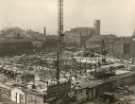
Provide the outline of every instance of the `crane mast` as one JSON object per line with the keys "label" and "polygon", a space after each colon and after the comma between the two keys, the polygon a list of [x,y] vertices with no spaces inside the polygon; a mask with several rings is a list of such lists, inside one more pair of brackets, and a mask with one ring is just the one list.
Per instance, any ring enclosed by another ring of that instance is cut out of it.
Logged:
{"label": "crane mast", "polygon": [[57,68],[56,75],[57,83],[59,84],[60,77],[60,73],[62,66],[62,55],[63,43],[64,37],[63,30],[64,30],[63,26],[64,28],[63,23],[63,0],[58,0],[58,38],[57,53]]}

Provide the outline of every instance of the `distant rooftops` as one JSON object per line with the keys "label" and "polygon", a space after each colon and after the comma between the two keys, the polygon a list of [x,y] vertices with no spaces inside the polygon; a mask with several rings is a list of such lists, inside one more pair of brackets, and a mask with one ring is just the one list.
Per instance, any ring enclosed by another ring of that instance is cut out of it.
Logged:
{"label": "distant rooftops", "polygon": [[95,29],[94,28],[86,27],[76,27],[78,28],[73,28],[70,30],[65,32],[65,34],[71,34],[84,36],[89,35],[91,35],[95,33]]}
{"label": "distant rooftops", "polygon": [[22,43],[26,42],[29,43],[27,42],[32,42],[28,39],[20,39],[8,38],[0,38],[0,43],[20,43],[24,42]]}

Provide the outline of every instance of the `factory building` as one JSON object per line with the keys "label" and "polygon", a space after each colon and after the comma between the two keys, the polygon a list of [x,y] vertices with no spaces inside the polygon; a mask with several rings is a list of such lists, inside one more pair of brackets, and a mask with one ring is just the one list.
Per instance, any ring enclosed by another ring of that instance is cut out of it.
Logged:
{"label": "factory building", "polygon": [[46,51],[56,51],[57,50],[58,36],[54,35],[46,35],[46,38],[42,45],[42,48]]}
{"label": "factory building", "polygon": [[1,38],[0,41],[0,54],[1,56],[6,55],[11,55],[15,54],[28,53],[32,51],[33,47],[32,42],[30,40],[24,39],[11,39],[7,38],[9,39],[3,38]]}
{"label": "factory building", "polygon": [[69,46],[76,46],[82,48],[82,47],[85,48],[86,46],[85,47],[85,42],[89,39],[94,35],[100,35],[100,20],[96,20],[93,27],[81,27],[73,28],[70,30],[65,32],[65,43]]}
{"label": "factory building", "polygon": [[101,51],[102,46],[102,42],[104,41],[106,50],[107,50],[110,55],[114,54],[113,53],[113,44],[117,39],[117,37],[116,36],[112,34],[107,34],[109,35],[99,35],[93,36],[88,40],[86,42],[86,49],[89,50],[100,53]]}
{"label": "factory building", "polygon": [[121,58],[129,58],[127,59],[132,58],[134,58],[135,56],[135,42],[133,38],[121,38],[117,40],[113,45],[113,50],[116,50],[112,53],[114,53],[114,56]]}

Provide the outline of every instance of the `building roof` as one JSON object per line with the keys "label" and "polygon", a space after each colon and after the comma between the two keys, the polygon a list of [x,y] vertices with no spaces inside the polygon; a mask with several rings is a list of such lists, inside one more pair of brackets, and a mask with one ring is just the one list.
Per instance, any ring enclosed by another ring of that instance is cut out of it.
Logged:
{"label": "building roof", "polygon": [[84,36],[91,35],[95,34],[95,29],[94,28],[86,27],[76,27],[78,28],[73,28],[70,30],[65,32],[65,34],[74,35],[79,35]]}
{"label": "building roof", "polygon": [[21,43],[28,42],[26,43],[31,42],[29,39],[22,39],[12,38],[8,39],[10,38],[0,38],[0,43]]}
{"label": "building roof", "polygon": [[80,89],[91,88],[95,87],[103,83],[103,81],[101,80],[91,80],[89,81],[82,81],[78,82],[75,86],[76,89]]}
{"label": "building roof", "polygon": [[42,93],[36,90],[32,89],[27,89],[23,88],[22,91],[28,93],[28,94],[32,94],[38,96],[43,96],[47,93],[43,92]]}
{"label": "building roof", "polygon": [[95,41],[93,42],[97,41],[108,40],[112,40],[112,41],[117,38],[116,37],[115,35],[94,35],[87,41],[92,41],[90,42]]}
{"label": "building roof", "polygon": [[77,28],[73,28],[69,31],[77,32],[82,31],[89,31],[94,30],[94,28],[86,27],[75,27]]}
{"label": "building roof", "polygon": [[58,37],[57,35],[47,35],[44,43],[44,46],[49,48],[52,47],[57,47]]}

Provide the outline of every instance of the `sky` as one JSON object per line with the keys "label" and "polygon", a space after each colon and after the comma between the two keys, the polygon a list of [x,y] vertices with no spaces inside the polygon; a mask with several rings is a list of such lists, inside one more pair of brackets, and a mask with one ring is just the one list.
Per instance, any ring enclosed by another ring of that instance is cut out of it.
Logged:
{"label": "sky", "polygon": [[[135,0],[64,0],[64,31],[68,30],[71,28],[79,26],[80,27],[92,27],[95,19],[100,19],[101,21],[101,30],[102,34],[116,34],[119,36],[127,36],[132,35],[133,31],[135,28]],[[57,21],[58,17],[57,15],[58,11],[57,10],[58,0],[0,0],[0,31],[4,28],[11,27],[20,27],[24,29],[32,29],[36,31],[43,32],[43,27],[47,27],[47,33],[56,34],[57,32]]]}

